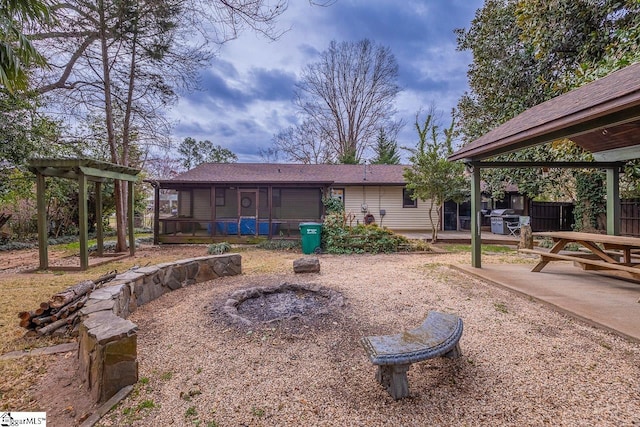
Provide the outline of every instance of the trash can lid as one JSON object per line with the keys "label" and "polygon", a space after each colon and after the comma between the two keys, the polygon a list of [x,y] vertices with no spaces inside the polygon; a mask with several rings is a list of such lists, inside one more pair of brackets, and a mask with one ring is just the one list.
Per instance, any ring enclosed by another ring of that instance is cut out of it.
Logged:
{"label": "trash can lid", "polygon": [[322,225],[321,223],[313,222],[306,222],[298,224],[301,226],[306,225],[304,226],[309,225]]}

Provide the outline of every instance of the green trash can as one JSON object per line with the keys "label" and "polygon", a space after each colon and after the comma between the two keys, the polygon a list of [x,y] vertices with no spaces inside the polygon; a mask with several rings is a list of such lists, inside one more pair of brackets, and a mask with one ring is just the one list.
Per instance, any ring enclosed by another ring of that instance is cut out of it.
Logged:
{"label": "green trash can", "polygon": [[304,223],[300,223],[299,226],[302,242],[302,250],[304,254],[319,253],[321,245],[321,236],[322,224],[313,222],[306,222]]}

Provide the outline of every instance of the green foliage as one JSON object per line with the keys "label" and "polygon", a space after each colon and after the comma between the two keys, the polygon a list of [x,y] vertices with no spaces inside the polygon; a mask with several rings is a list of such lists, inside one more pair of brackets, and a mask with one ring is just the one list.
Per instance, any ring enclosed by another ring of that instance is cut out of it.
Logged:
{"label": "green foliage", "polygon": [[[640,60],[640,3],[636,0],[601,0],[595,4],[589,1],[562,0],[551,2],[543,0],[488,0],[477,13],[468,30],[457,30],[459,50],[471,50],[474,59],[469,71],[470,92],[465,94],[458,103],[459,131],[466,142],[471,142],[525,110],[618,69]],[[516,184],[521,193],[546,200],[574,200],[577,206],[577,228],[594,227],[600,208],[578,193],[599,196],[599,191],[586,175],[565,170],[515,169],[484,169],[482,178],[493,197],[500,199],[507,184]],[[497,161],[589,161],[592,157],[570,141],[563,140],[496,157]],[[630,173],[621,178],[621,190],[631,196],[640,191],[640,170],[637,175],[632,161],[626,168]]]}
{"label": "green foliage", "polygon": [[408,244],[408,240],[404,237],[395,234],[386,228],[382,228],[375,224],[367,225],[361,224],[354,226],[347,225],[345,217],[343,213],[332,213],[326,215],[323,223],[322,234],[322,245],[326,253],[339,254],[364,253],[386,253],[397,252],[399,245],[404,245]]}
{"label": "green foliage", "polygon": [[344,204],[339,198],[335,197],[325,197],[322,201],[325,208],[326,214],[340,214],[344,213],[345,209]]}
{"label": "green foliage", "polygon": [[297,239],[295,240],[276,239],[272,239],[261,242],[256,246],[259,248],[268,250],[289,251],[299,251],[301,248],[301,241]]}
{"label": "green foliage", "polygon": [[605,177],[603,172],[599,171],[580,171],[573,172],[576,178],[576,203],[573,211],[575,220],[574,229],[578,231],[583,230],[587,231],[592,230],[603,230],[605,227],[604,215],[606,214],[606,202]]}
{"label": "green foliage", "polygon": [[27,35],[23,33],[23,28],[31,26],[46,26],[50,20],[50,12],[46,2],[35,0],[24,0],[18,1],[4,0],[0,5],[0,84],[10,91],[27,89],[28,79],[27,70],[32,66],[44,66],[47,62],[38,52]]}
{"label": "green foliage", "polygon": [[198,165],[206,162],[221,163],[233,163],[238,161],[237,155],[231,151],[218,145],[214,145],[211,141],[207,140],[203,141],[197,141],[193,138],[187,136],[180,144],[178,151],[182,164],[186,169],[190,169]]}
{"label": "green foliage", "polygon": [[223,254],[230,251],[231,249],[231,245],[227,242],[222,242],[218,243],[210,244],[207,249],[207,253],[210,254],[218,255]]}
{"label": "green foliage", "polygon": [[376,156],[371,162],[371,164],[400,164],[400,155],[398,148],[397,141],[388,138],[387,133],[383,128],[380,128],[375,147],[374,148],[374,152]]}
{"label": "green foliage", "polygon": [[[409,149],[411,156],[409,160],[411,166],[404,171],[404,177],[407,183],[407,189],[412,190],[412,198],[424,201],[431,200],[429,213],[432,229],[432,242],[436,242],[440,219],[440,210],[443,203],[448,200],[462,202],[468,193],[469,185],[464,175],[464,165],[459,162],[451,162],[446,159],[453,153],[452,141],[454,124],[453,118],[449,127],[442,132],[434,121],[433,113],[429,113],[422,126],[419,122],[419,114],[416,115],[415,125],[419,138],[416,149]],[[432,211],[435,205],[436,211],[435,216]]]}

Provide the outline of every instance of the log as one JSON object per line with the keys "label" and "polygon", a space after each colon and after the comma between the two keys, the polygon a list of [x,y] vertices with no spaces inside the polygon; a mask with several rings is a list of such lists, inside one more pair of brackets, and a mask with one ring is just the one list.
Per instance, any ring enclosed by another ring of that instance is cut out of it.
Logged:
{"label": "log", "polygon": [[44,309],[45,311],[50,309],[50,306],[48,302],[41,302],[40,304],[40,308]]}
{"label": "log", "polygon": [[24,319],[20,321],[20,327],[25,328],[30,328],[32,325],[31,319]]}
{"label": "log", "polygon": [[34,311],[23,311],[18,313],[18,317],[22,320],[28,320],[34,317],[36,317],[36,315]]}
{"label": "log", "polygon": [[49,302],[50,308],[60,308],[66,305],[79,297],[88,293],[94,288],[95,284],[92,280],[85,280],[71,287],[52,296]]}
{"label": "log", "polygon": [[68,323],[70,321],[77,316],[78,312],[76,312],[67,318],[58,320],[51,323],[50,324],[39,329],[37,329],[38,334],[42,336],[42,335],[46,335],[50,333],[63,326],[66,326]]}
{"label": "log", "polygon": [[74,312],[83,307],[88,299],[88,295],[84,295],[79,299],[73,301],[57,310],[52,316],[54,321],[62,318],[66,318],[70,313]]}
{"label": "log", "polygon": [[42,316],[40,317],[36,317],[30,320],[36,325],[41,326],[51,322],[54,321],[52,317],[53,316]]}
{"label": "log", "polygon": [[98,279],[94,280],[94,282],[96,285],[101,284],[108,282],[112,280],[117,276],[117,272],[113,272],[109,273],[99,277]]}

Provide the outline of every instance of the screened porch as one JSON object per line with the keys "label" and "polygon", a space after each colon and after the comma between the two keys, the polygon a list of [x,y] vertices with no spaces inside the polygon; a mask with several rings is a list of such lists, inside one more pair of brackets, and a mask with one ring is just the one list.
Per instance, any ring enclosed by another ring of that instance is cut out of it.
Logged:
{"label": "screened porch", "polygon": [[156,188],[156,200],[176,200],[176,204],[162,205],[156,202],[156,226],[158,243],[196,243],[225,240],[232,241],[240,241],[255,237],[296,239],[300,237],[299,224],[305,222],[320,222],[323,214],[322,195],[325,189],[321,187],[253,186],[184,186],[172,188]]}

